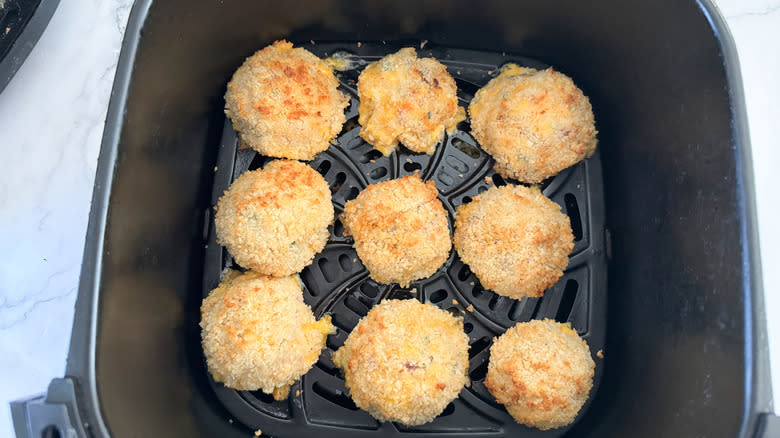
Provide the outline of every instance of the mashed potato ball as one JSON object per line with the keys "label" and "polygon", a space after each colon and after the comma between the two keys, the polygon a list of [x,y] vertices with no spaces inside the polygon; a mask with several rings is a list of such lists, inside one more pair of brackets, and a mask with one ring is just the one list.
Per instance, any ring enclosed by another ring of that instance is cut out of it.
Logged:
{"label": "mashed potato ball", "polygon": [[228,84],[225,96],[225,112],[240,135],[243,142],[264,155],[280,158],[311,160],[318,153],[327,149],[330,141],[340,132],[345,120],[344,110],[349,102],[349,98],[338,90],[339,83],[332,71],[325,62],[303,48],[294,48],[290,42],[278,41],[249,57],[235,73]]}
{"label": "mashed potato ball", "polygon": [[468,384],[468,338],[463,329],[463,320],[431,304],[423,304],[416,300],[386,300],[371,309],[350,334],[345,343],[333,356],[334,363],[343,370],[347,387],[355,404],[380,421],[395,421],[408,425],[419,425],[433,420],[456,398],[463,387]]}
{"label": "mashed potato ball", "polygon": [[301,286],[297,277],[270,277],[254,272],[239,274],[234,271],[225,276],[221,284],[204,299],[201,308],[202,346],[206,357],[208,368],[214,379],[228,387],[240,390],[261,390],[279,400],[286,398],[291,385],[311,368],[318,359],[328,335],[335,331],[328,315],[317,321],[308,305],[304,304]]}
{"label": "mashed potato ball", "polygon": [[361,74],[358,81],[359,109],[360,136],[383,154],[388,155],[396,148],[399,142],[414,152],[432,154],[446,131],[453,132],[459,122],[465,120],[465,110],[458,105],[457,88],[454,80],[441,63],[432,58],[417,58],[414,48],[404,48],[369,65]]}
{"label": "mashed potato ball", "polygon": [[550,319],[536,320],[517,324],[495,340],[490,349],[490,357],[485,385],[498,402],[503,404],[512,417],[519,423],[545,430],[568,425],[573,421],[588,398],[593,382],[595,365],[587,345],[568,324],[562,324]]}
{"label": "mashed potato ball", "polygon": [[561,277],[568,264],[568,256],[575,245],[569,218],[561,212],[560,206],[544,196],[538,188],[530,188],[522,186],[507,185],[500,187],[492,187],[485,192],[474,197],[472,202],[460,206],[457,210],[453,240],[457,252],[462,260],[480,280],[482,286],[499,294],[517,299],[540,296]]}
{"label": "mashed potato ball", "polygon": [[268,275],[283,276],[297,273],[312,262],[314,255],[323,249],[329,236],[328,227],[334,220],[334,213],[329,186],[320,174],[304,163],[288,160],[276,160],[268,163],[262,170],[248,171],[237,178],[218,202],[215,222],[218,242],[226,247],[239,265]]}
{"label": "mashed potato ball", "polygon": [[503,176],[530,183],[537,183],[573,165],[594,153],[597,144],[593,113],[589,100],[569,77],[550,68],[541,71],[510,64],[502,70],[501,74],[477,92],[469,107],[472,134],[486,152],[493,156],[496,170]]}
{"label": "mashed potato ball", "polygon": [[438,191],[433,181],[424,183],[417,174],[370,185],[353,200],[346,203],[341,220],[344,226],[346,235],[352,235],[357,253],[373,279],[383,283],[397,282],[405,288],[412,281],[430,276],[443,265],[449,256],[451,241],[446,211],[437,197]]}

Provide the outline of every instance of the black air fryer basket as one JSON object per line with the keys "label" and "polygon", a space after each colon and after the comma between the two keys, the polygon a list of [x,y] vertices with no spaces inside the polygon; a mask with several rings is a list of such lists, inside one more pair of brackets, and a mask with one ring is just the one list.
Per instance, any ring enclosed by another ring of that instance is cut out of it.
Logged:
{"label": "black air fryer basket", "polygon": [[[220,1],[158,2],[137,1],[126,32],[103,138],[66,376],[52,382],[46,395],[11,405],[18,436],[41,436],[251,436],[256,430],[277,437],[461,437],[659,436],[752,437],[780,436],[777,418],[772,415],[749,156],[739,71],[732,40],[715,8],[707,2],[560,1],[546,2],[301,2],[293,3]],[[358,137],[356,79],[365,64],[407,46],[440,60],[456,80],[462,106],[509,61],[536,68],[552,67],[569,75],[592,101],[599,133],[597,154],[543,182],[542,189],[570,218],[576,241],[565,276],[540,299],[511,300],[486,290],[453,251],[440,271],[405,288],[371,281],[337,220],[325,250],[301,273],[305,299],[318,317],[330,313],[337,328],[314,368],[293,386],[289,400],[277,402],[264,393],[232,390],[210,379],[200,345],[199,304],[234,261],[215,241],[213,205],[230,183],[244,171],[262,167],[268,159],[241,145],[223,111],[225,83],[247,55],[282,37],[323,57],[336,53],[350,58],[353,69],[337,73],[343,91],[352,97],[345,126],[334,145],[308,163],[329,181],[337,214],[368,184],[414,173],[434,182],[452,221],[455,208],[491,186],[510,183],[493,172],[492,161],[471,137],[467,120],[428,157],[401,148],[386,158]],[[330,356],[369,308],[385,298],[416,298],[462,316],[470,341],[470,385],[434,422],[414,427],[378,422],[354,405]],[[483,386],[491,340],[517,322],[546,318],[569,322],[589,344],[597,369],[590,399],[573,425],[544,432],[516,424]]]}

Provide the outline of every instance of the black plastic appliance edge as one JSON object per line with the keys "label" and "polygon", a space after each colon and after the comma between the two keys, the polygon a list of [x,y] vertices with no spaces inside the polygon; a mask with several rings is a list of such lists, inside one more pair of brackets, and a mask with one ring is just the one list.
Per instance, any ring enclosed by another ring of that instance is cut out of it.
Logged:
{"label": "black plastic appliance edge", "polygon": [[0,92],[1,94],[23,63],[39,39],[54,13],[60,0],[5,0],[5,4],[0,9]]}
{"label": "black plastic appliance edge", "polygon": [[[95,363],[100,305],[100,286],[105,252],[104,241],[119,143],[125,121],[125,111],[138,48],[151,0],[136,2],[130,17],[113,88],[98,163],[94,190],[70,349],[65,377],[53,380],[46,395],[12,403],[11,410],[18,437],[38,437],[55,432],[67,437],[110,436],[99,398]],[[744,318],[744,389],[738,436],[743,438],[780,436],[780,419],[770,413],[772,409],[765,322],[753,188],[752,169],[743,94],[736,48],[723,19],[709,1],[703,0],[696,3],[708,20],[717,38],[728,87],[731,122],[732,145],[736,170],[737,212]],[[571,435],[587,432],[579,428],[574,428]],[[655,422],[663,422],[664,418],[656,418]]]}

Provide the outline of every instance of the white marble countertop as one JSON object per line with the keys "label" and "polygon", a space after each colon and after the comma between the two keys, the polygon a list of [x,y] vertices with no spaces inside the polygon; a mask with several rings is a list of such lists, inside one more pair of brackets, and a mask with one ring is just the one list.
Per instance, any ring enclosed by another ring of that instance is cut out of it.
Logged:
{"label": "white marble countertop", "polygon": [[[51,379],[64,373],[96,164],[108,101],[131,0],[67,0],[61,4],[30,56],[0,97],[0,237],[0,416],[0,437],[13,435],[7,402],[44,391]],[[776,191],[772,173],[780,167],[780,152],[775,131],[780,115],[780,0],[716,0],[736,40],[742,70],[752,144],[767,314],[780,314],[780,229],[776,224],[780,211],[780,192]],[[774,394],[780,394],[780,317],[768,320]]]}

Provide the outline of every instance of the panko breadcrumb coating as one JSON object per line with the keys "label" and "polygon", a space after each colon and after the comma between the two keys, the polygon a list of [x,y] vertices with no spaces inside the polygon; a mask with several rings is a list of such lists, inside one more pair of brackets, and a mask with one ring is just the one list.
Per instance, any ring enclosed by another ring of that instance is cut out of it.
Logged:
{"label": "panko breadcrumb coating", "polygon": [[453,132],[459,122],[465,120],[465,110],[458,105],[456,83],[443,64],[432,58],[418,58],[414,48],[404,48],[395,53],[388,55],[366,67],[359,77],[357,88],[360,101],[359,112],[359,122],[362,127],[360,136],[385,155],[389,155],[397,146],[399,142],[414,152],[432,154],[446,131]]}
{"label": "panko breadcrumb coating", "polygon": [[490,358],[485,385],[498,402],[503,404],[517,422],[544,430],[568,425],[573,421],[588,398],[593,382],[595,364],[587,345],[568,324],[562,324],[550,319],[516,324],[495,340],[490,349]]}
{"label": "panko breadcrumb coating", "polygon": [[371,278],[382,283],[396,282],[405,288],[412,281],[430,276],[447,261],[451,247],[451,242],[446,211],[437,197],[438,191],[433,181],[424,182],[415,174],[370,185],[353,200],[346,203],[341,219],[346,235],[354,235],[354,246],[360,259],[370,272]]}
{"label": "panko breadcrumb coating", "polygon": [[312,262],[314,255],[323,249],[329,236],[328,226],[334,222],[334,213],[329,186],[322,176],[304,163],[288,160],[275,160],[268,163],[262,170],[248,171],[235,180],[218,202],[215,224],[219,243],[225,246],[239,265],[267,275],[284,276],[297,273]]}
{"label": "panko breadcrumb coating", "polygon": [[468,384],[468,338],[463,329],[463,320],[431,304],[423,304],[416,300],[386,300],[373,308],[361,319],[344,344],[333,356],[334,363],[344,371],[346,385],[355,404],[380,421],[395,421],[408,425],[419,425],[433,420],[456,398],[463,387]]}
{"label": "panko breadcrumb coating", "polygon": [[575,245],[569,218],[561,212],[560,206],[544,196],[538,188],[530,188],[522,186],[507,185],[500,187],[492,187],[483,193],[474,197],[472,202],[460,206],[457,210],[453,240],[457,253],[481,282],[482,286],[499,294],[517,299],[525,297],[539,297],[561,277],[568,263],[568,256]]}
{"label": "panko breadcrumb coating", "polygon": [[332,71],[325,62],[303,48],[294,48],[288,41],[278,41],[249,57],[234,74],[227,87],[225,112],[232,121],[234,127],[240,134],[242,141],[260,153],[271,157],[310,160],[318,153],[327,149],[330,141],[340,132],[345,120],[344,110],[350,99],[336,88],[339,84]]}
{"label": "panko breadcrumb coating", "polygon": [[495,160],[495,169],[503,176],[530,183],[537,183],[573,165],[594,153],[597,144],[593,113],[589,100],[569,77],[550,68],[542,71],[510,64],[503,68],[501,74],[477,92],[469,107],[472,135]]}
{"label": "panko breadcrumb coating", "polygon": [[328,315],[317,321],[308,305],[304,304],[301,286],[297,277],[270,277],[251,271],[244,274],[233,273],[226,275],[221,284],[204,299],[201,308],[202,345],[207,361],[208,368],[214,379],[228,387],[240,390],[259,390],[272,395],[277,401],[287,397],[290,386],[313,366],[325,345],[326,337],[335,331]]}

